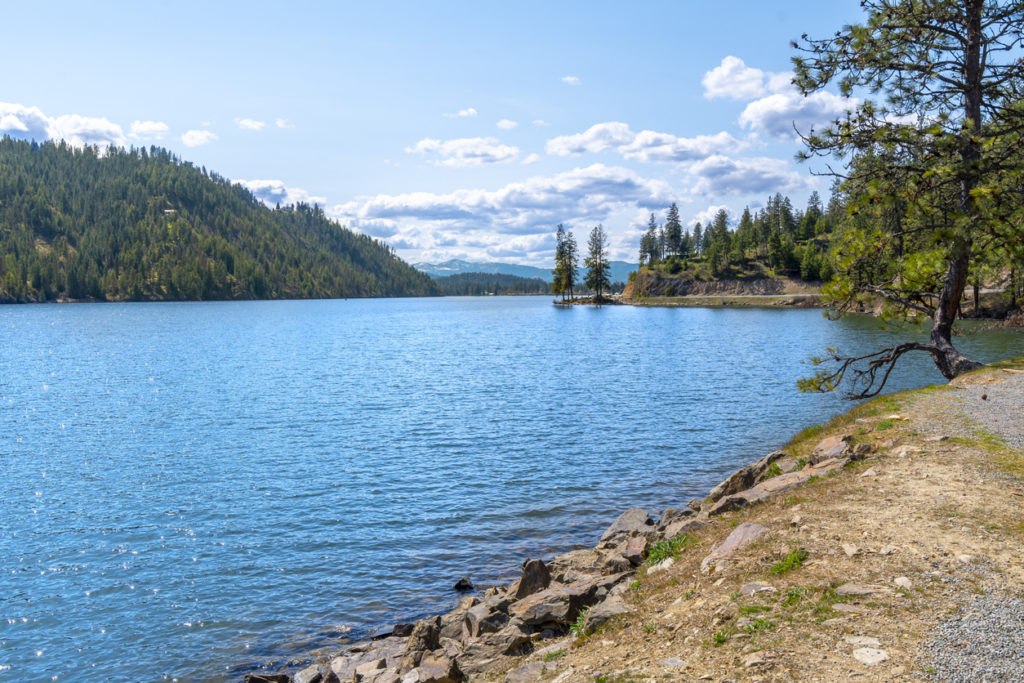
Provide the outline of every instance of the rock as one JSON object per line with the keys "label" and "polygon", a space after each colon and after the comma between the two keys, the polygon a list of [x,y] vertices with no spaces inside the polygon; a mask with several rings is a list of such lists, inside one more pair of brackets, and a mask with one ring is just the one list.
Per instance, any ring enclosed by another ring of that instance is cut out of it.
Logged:
{"label": "rock", "polygon": [[703,501],[699,499],[692,499],[687,502],[687,508],[691,509],[699,513],[701,510],[703,505]]}
{"label": "rock", "polygon": [[889,659],[888,653],[884,650],[866,647],[855,650],[853,653],[854,658],[866,665],[871,666],[878,664]]}
{"label": "rock", "polygon": [[591,607],[587,611],[584,620],[584,629],[589,634],[612,618],[635,612],[635,608],[627,604],[621,596],[617,595],[608,598],[602,602]]}
{"label": "rock", "polygon": [[293,678],[293,683],[321,683],[323,677],[317,665],[312,665],[299,671]]}
{"label": "rock", "polygon": [[803,521],[803,517],[800,515],[794,515],[791,519],[789,524],[793,527],[799,527]]}
{"label": "rock", "polygon": [[766,658],[763,652],[753,652],[744,658],[744,664],[745,668],[752,668],[766,663]]}
{"label": "rock", "polygon": [[710,517],[730,511],[744,508],[796,487],[805,483],[812,477],[821,477],[833,471],[840,470],[849,460],[844,458],[824,460],[815,465],[808,466],[801,470],[780,475],[764,481],[745,491],[723,497],[713,504],[707,512]]}
{"label": "rock", "polygon": [[786,455],[782,450],[770,453],[757,461],[739,469],[730,475],[727,479],[711,490],[709,497],[713,503],[724,496],[748,489],[754,485],[758,480],[768,469],[773,462]]}
{"label": "rock", "polygon": [[690,508],[686,508],[682,510],[672,508],[668,508],[663,511],[657,526],[662,531],[671,523],[681,520],[696,514],[696,511]]}
{"label": "rock", "polygon": [[886,545],[881,548],[878,552],[878,554],[883,555],[890,555],[896,552],[897,548],[891,545]]}
{"label": "rock", "polygon": [[654,523],[650,518],[647,511],[641,508],[631,508],[620,515],[603,534],[600,541],[605,542],[618,538],[639,534],[656,534],[657,529]]}
{"label": "rock", "polygon": [[851,582],[842,585],[835,589],[836,596],[853,597],[863,597],[888,594],[891,592],[887,587],[869,584],[860,584]]}
{"label": "rock", "polygon": [[685,661],[675,657],[672,657],[661,662],[661,665],[667,667],[682,667],[687,665]]}
{"label": "rock", "polygon": [[819,442],[811,454],[810,461],[813,466],[826,460],[847,458],[851,455],[852,449],[850,443],[851,435],[834,435],[826,438]]}
{"label": "rock", "polygon": [[446,656],[436,656],[429,654],[423,657],[419,666],[401,678],[403,683],[459,683],[465,679],[455,660]]}
{"label": "rock", "polygon": [[881,646],[880,642],[877,638],[862,636],[848,636],[844,638],[844,642],[855,647],[872,647],[877,648]]}
{"label": "rock", "polygon": [[675,562],[675,558],[669,557],[648,568],[646,574],[650,576],[666,570],[673,566]]}
{"label": "rock", "polygon": [[379,675],[386,667],[386,662],[382,659],[378,659],[362,664],[357,667],[355,672],[357,680],[361,681],[366,680],[371,680]]}
{"label": "rock", "polygon": [[287,674],[267,673],[257,673],[253,674],[246,674],[244,678],[244,683],[290,683],[291,679]]}
{"label": "rock", "polygon": [[[441,623],[440,638],[445,638],[457,640],[462,638],[462,631],[465,615],[468,609],[480,603],[480,601],[476,596],[470,595],[462,598],[454,609],[447,613],[441,616]],[[409,629],[405,636],[410,635],[414,625],[408,625]],[[400,635],[397,632],[393,635]]]}
{"label": "rock", "polygon": [[[418,666],[425,652],[436,650],[440,645],[441,617],[437,617],[417,621],[412,633],[409,637],[406,645],[404,655],[401,660],[399,670],[405,672]],[[338,671],[339,678],[344,679]]]}
{"label": "rock", "polygon": [[693,533],[707,526],[708,522],[698,518],[691,518],[687,519],[680,519],[670,523],[663,531],[664,538],[671,539],[683,534]]}
{"label": "rock", "polygon": [[407,637],[412,634],[415,624],[409,623],[399,623],[394,625],[390,635],[394,637]]}
{"label": "rock", "polygon": [[500,630],[509,622],[509,615],[494,608],[486,602],[474,606],[466,611],[464,618],[464,627],[462,633],[464,642],[467,638],[474,638],[486,633],[492,633]]}
{"label": "rock", "polygon": [[743,585],[740,590],[741,594],[747,598],[762,592],[777,592],[775,588],[767,583],[758,581]]}
{"label": "rock", "polygon": [[454,584],[453,589],[460,592],[465,592],[474,590],[474,586],[468,576],[463,576]]}
{"label": "rock", "polygon": [[767,528],[751,523],[742,523],[733,530],[724,542],[715,548],[701,563],[701,573],[709,573],[713,564],[717,564],[729,558],[738,550],[764,537],[767,533]]}
{"label": "rock", "polygon": [[[552,579],[560,583],[571,583],[601,575],[616,573],[632,570],[632,564],[613,548],[582,549],[556,556],[548,566]],[[615,542],[621,542],[622,537]]]}
{"label": "rock", "polygon": [[897,587],[904,590],[910,590],[913,586],[911,580],[906,577],[902,576],[894,579],[894,582]]}
{"label": "rock", "polygon": [[844,552],[848,557],[853,557],[860,553],[860,549],[856,545],[847,543],[843,543],[841,546]]}
{"label": "rock", "polygon": [[533,683],[538,680],[540,680],[545,672],[545,663],[541,661],[534,661],[519,667],[508,672],[504,678],[505,683]]}
{"label": "rock", "polygon": [[546,565],[539,559],[528,559],[523,563],[522,570],[517,589],[514,595],[516,600],[520,600],[530,595],[545,589],[550,585],[552,577]]}
{"label": "rock", "polygon": [[873,451],[873,449],[871,445],[864,443],[855,445],[850,453],[850,459],[854,461],[858,461],[863,459]]}
{"label": "rock", "polygon": [[620,547],[620,555],[634,566],[640,565],[647,557],[648,540],[642,536],[635,536],[627,539]]}
{"label": "rock", "polygon": [[542,591],[517,602],[512,605],[512,613],[528,625],[539,626],[548,623],[565,625],[573,622],[580,610],[597,602],[597,592],[602,588],[606,591],[630,574],[627,572],[614,575],[579,581],[568,585],[553,585]]}
{"label": "rock", "polygon": [[877,476],[878,472],[874,467],[869,468],[859,475],[860,478],[872,477]]}
{"label": "rock", "polygon": [[957,556],[957,561],[963,564],[971,564],[974,560],[974,556],[967,554],[962,554]]}

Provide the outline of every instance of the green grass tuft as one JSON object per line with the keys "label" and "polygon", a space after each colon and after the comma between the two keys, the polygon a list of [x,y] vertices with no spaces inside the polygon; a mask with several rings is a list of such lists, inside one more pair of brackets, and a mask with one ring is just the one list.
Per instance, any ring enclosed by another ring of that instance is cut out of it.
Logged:
{"label": "green grass tuft", "polygon": [[794,548],[781,560],[771,567],[770,571],[772,574],[781,575],[801,567],[805,560],[809,557],[809,553],[803,548]]}

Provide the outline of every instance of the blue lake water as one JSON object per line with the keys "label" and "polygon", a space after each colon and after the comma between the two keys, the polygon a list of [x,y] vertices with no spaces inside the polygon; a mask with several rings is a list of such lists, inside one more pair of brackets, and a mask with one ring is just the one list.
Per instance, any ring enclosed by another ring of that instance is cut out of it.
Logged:
{"label": "blue lake water", "polygon": [[[576,544],[592,545],[615,515],[631,505],[660,509],[702,495],[726,473],[785,442],[795,431],[849,408],[837,395],[800,395],[793,384],[809,370],[799,362],[831,345],[846,351],[872,348],[894,337],[869,318],[828,322],[819,311],[553,307],[547,297],[147,304],[0,306],[0,680],[235,681],[252,664],[329,651],[342,635],[448,608],[456,598],[450,587],[464,573],[479,584],[512,577],[525,556],[547,556]],[[982,361],[1023,353],[1020,334],[988,333],[962,339],[961,346]],[[942,381],[925,357],[900,368],[892,388]]]}

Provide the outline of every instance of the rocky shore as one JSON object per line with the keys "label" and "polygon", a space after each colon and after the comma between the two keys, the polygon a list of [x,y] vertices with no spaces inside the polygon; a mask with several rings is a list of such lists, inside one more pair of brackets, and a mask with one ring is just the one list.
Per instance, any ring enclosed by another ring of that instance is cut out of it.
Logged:
{"label": "rocky shore", "polygon": [[[1006,504],[1020,506],[1024,458],[1018,447],[1024,401],[1024,371],[991,367],[942,387],[877,399],[796,438],[792,443],[733,473],[702,499],[654,516],[639,507],[622,512],[593,548],[563,553],[547,563],[527,558],[517,581],[464,596],[451,612],[395,628],[300,670],[247,674],[246,683],[446,683],[462,681],[792,680],[845,680],[862,675],[868,680],[1010,680],[1003,672],[1024,670],[1015,643],[1024,643],[1024,622],[985,609],[980,621],[1017,628],[1000,634],[1001,650],[981,660],[955,656],[955,648],[930,657],[927,638],[944,643],[964,637],[962,621],[942,621],[975,597],[1018,588],[1023,577],[1020,518]],[[964,515],[977,517],[978,525],[963,525]],[[978,432],[975,422],[1001,433]]]}

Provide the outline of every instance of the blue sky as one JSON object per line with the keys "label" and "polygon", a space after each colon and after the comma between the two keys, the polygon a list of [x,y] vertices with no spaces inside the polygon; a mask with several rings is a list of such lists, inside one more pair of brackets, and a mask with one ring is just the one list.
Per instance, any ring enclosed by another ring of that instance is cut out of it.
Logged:
{"label": "blue sky", "polygon": [[16,3],[4,8],[5,38],[0,43],[0,133],[25,138],[64,138],[75,144],[160,145],[249,187],[267,202],[316,201],[344,224],[388,241],[409,261],[461,258],[543,264],[551,261],[554,227],[561,221],[581,235],[602,221],[610,234],[612,257],[633,260],[646,215],[676,201],[688,224],[723,206],[735,214],[780,190],[802,205],[812,188],[826,194],[829,184],[792,159],[799,146],[791,130],[826,122],[850,105],[829,92],[802,99],[788,84],[792,40],[804,33],[819,37],[861,18],[857,0],[764,2],[679,0],[641,3],[603,2],[336,2]]}

